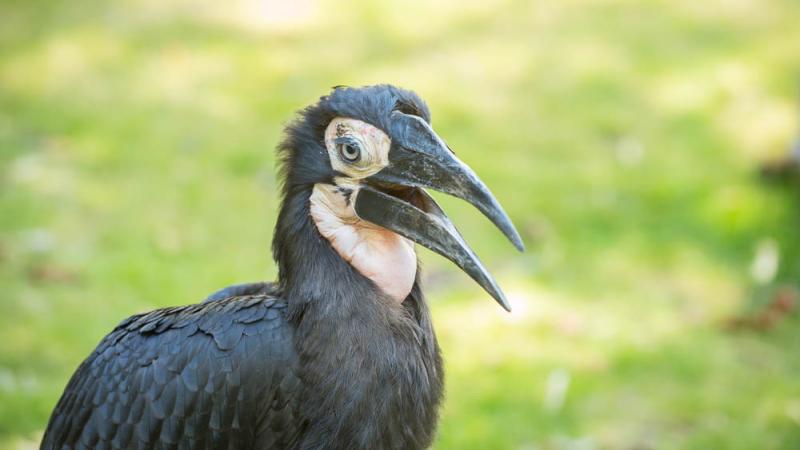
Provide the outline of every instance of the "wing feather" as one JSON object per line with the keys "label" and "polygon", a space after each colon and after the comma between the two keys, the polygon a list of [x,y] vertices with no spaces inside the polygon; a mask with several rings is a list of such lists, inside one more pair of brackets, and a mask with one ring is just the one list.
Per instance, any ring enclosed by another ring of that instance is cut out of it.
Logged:
{"label": "wing feather", "polygon": [[[295,409],[287,405],[299,398],[300,384],[295,372],[297,362],[293,347],[292,330],[285,318],[285,303],[271,295],[260,294],[237,297],[218,298],[201,304],[162,309],[128,318],[120,323],[79,367],[68,384],[52,415],[43,440],[42,449],[228,449],[257,448],[264,442],[285,446],[296,436],[299,426]],[[264,284],[258,284],[259,293],[264,291]]]}

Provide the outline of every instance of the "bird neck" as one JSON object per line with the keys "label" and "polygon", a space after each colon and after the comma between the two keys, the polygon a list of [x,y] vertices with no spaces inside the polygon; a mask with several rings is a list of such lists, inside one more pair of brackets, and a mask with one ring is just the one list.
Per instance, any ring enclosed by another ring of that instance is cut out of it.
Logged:
{"label": "bird neck", "polygon": [[[370,299],[396,307],[402,304],[405,298],[398,299],[379,288],[373,279],[362,273],[342,256],[329,239],[322,235],[312,216],[311,207],[311,199],[314,189],[313,185],[302,188],[288,188],[284,197],[276,226],[273,241],[273,254],[279,269],[279,284],[287,299],[292,302],[303,303],[318,301],[337,306],[341,311],[344,303],[364,301]],[[416,260],[414,260],[413,273],[407,295],[418,286]]]}
{"label": "bird neck", "polygon": [[275,230],[273,253],[278,264],[281,296],[288,303],[288,318],[293,327],[305,392],[300,410],[309,412],[305,419],[313,432],[305,440],[317,446],[319,442],[345,442],[341,448],[427,448],[434,435],[437,413],[443,390],[442,362],[429,311],[417,281],[413,285],[409,295],[401,304],[393,300],[345,260],[320,233],[310,214],[311,185],[307,188],[287,188]]}
{"label": "bird neck", "polygon": [[340,185],[324,183],[316,183],[309,200],[311,217],[318,231],[331,245],[338,254],[361,274],[368,278],[383,292],[398,303],[402,303],[409,295],[416,277],[417,261],[413,242],[387,229],[362,220],[355,212],[353,199],[359,189],[358,185],[345,187]]}

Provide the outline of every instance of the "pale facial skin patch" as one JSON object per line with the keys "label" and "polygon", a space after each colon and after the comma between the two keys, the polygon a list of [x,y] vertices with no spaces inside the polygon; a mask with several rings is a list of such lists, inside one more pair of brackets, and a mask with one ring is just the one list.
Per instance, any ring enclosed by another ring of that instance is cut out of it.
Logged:
{"label": "pale facial skin patch", "polygon": [[360,273],[369,279],[387,295],[401,303],[411,291],[416,275],[417,261],[413,242],[391,231],[360,219],[354,210],[354,200],[358,194],[360,180],[376,173],[388,165],[388,156],[391,144],[390,138],[382,131],[373,126],[359,120],[337,117],[328,126],[325,133],[325,143],[333,169],[347,176],[334,179],[335,185],[319,183],[315,185],[310,198],[310,213],[320,233],[330,242],[334,249]]}

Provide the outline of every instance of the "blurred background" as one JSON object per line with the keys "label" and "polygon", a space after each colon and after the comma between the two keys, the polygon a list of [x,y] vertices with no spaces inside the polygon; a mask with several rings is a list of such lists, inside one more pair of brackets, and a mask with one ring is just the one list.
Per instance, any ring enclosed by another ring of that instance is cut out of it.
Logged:
{"label": "blurred background", "polygon": [[800,150],[789,150],[800,135],[800,4],[794,0],[578,0],[550,1],[478,0],[361,2],[314,0],[163,1],[151,0],[2,0],[0,10],[0,449],[36,449],[50,412],[73,370],[115,324],[131,314],[159,307],[196,302],[221,286],[276,277],[269,247],[278,202],[273,150],[292,114],[339,84],[360,85],[387,82],[413,89],[429,102],[438,134],[488,183],[522,232],[529,251],[519,255],[478,212],[465,203],[439,196],[445,209],[505,288],[515,311],[507,315],[472,281],[442,258],[421,250],[427,287],[447,365],[447,394],[436,449],[800,449],[800,319],[795,311],[800,283]]}

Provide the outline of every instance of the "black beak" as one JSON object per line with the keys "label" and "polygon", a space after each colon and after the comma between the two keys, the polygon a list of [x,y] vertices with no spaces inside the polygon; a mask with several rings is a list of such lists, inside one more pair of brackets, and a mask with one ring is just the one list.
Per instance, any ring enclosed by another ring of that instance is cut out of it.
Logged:
{"label": "black beak", "polygon": [[392,146],[389,156],[389,165],[366,180],[370,186],[363,186],[356,197],[355,210],[359,217],[393,231],[450,259],[476,281],[505,309],[510,311],[510,307],[504,295],[495,281],[435,201],[421,189],[408,189],[424,187],[447,193],[467,201],[477,208],[493,222],[521,252],[524,248],[522,241],[508,216],[486,186],[468,166],[460,161],[425,121],[418,117],[395,111],[392,115],[392,127],[389,133],[392,138]]}

